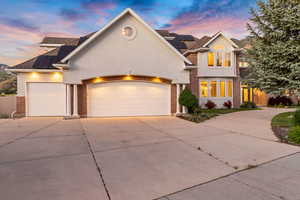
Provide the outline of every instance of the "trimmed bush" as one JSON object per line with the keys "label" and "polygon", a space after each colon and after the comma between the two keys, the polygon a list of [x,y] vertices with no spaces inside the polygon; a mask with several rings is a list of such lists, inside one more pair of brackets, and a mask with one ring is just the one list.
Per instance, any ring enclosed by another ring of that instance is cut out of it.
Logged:
{"label": "trimmed bush", "polygon": [[229,109],[233,108],[232,107],[232,103],[229,99],[228,101],[224,102],[223,106]]}
{"label": "trimmed bush", "polygon": [[257,108],[256,104],[253,102],[246,102],[242,104],[239,106],[242,108],[252,109],[250,108]]}
{"label": "trimmed bush", "polygon": [[293,143],[300,144],[300,126],[296,126],[292,128],[291,128],[288,133],[288,141],[292,142]]}
{"label": "trimmed bush", "polygon": [[300,126],[300,109],[297,109],[294,114],[294,122],[295,126]]}
{"label": "trimmed bush", "polygon": [[196,96],[192,94],[190,90],[186,88],[187,89],[184,89],[181,93],[179,97],[179,104],[186,107],[187,108],[189,113],[191,113],[195,110],[194,109],[198,107],[198,100]]}
{"label": "trimmed bush", "polygon": [[216,105],[213,101],[209,100],[208,100],[206,104],[205,103],[206,108],[211,109],[215,108],[216,106]]}
{"label": "trimmed bush", "polygon": [[291,99],[292,98],[290,98],[286,96],[279,96],[275,97],[270,97],[268,100],[268,106],[291,106],[293,103]]}

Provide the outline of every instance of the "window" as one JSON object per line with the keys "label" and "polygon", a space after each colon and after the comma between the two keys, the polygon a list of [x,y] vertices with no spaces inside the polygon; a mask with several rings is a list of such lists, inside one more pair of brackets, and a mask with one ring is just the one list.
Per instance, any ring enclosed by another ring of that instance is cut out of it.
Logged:
{"label": "window", "polygon": [[239,62],[239,66],[242,67],[248,67],[248,63],[244,61],[240,61],[242,62]]}
{"label": "window", "polygon": [[214,53],[212,52],[208,52],[208,66],[214,66]]}
{"label": "window", "polygon": [[200,86],[201,92],[201,96],[204,97],[208,97],[208,83],[205,81],[201,81]]}
{"label": "window", "polygon": [[227,67],[231,66],[231,53],[225,53],[225,59],[224,66]]}
{"label": "window", "polygon": [[220,81],[220,95],[221,97],[225,97],[225,81]]}
{"label": "window", "polygon": [[210,96],[212,97],[216,97],[217,95],[217,81],[211,81],[210,84]]}
{"label": "window", "polygon": [[217,66],[222,66],[222,54],[223,53],[219,52],[217,54]]}
{"label": "window", "polygon": [[232,97],[232,82],[230,79],[228,82],[228,96],[231,97]]}

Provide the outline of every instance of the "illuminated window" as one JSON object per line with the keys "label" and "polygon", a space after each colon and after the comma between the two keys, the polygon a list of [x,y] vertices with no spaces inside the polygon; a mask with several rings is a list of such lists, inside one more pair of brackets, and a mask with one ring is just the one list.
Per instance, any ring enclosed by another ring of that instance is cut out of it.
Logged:
{"label": "illuminated window", "polygon": [[224,66],[227,67],[231,66],[231,53],[225,53],[225,59]]}
{"label": "illuminated window", "polygon": [[211,81],[210,84],[210,96],[212,97],[216,97],[217,95],[217,81]]}
{"label": "illuminated window", "polygon": [[203,97],[207,97],[208,95],[208,83],[205,81],[201,81],[200,85],[201,93],[202,98]]}
{"label": "illuminated window", "polygon": [[214,66],[214,53],[212,52],[208,52],[208,66]]}
{"label": "illuminated window", "polygon": [[231,97],[232,97],[232,82],[230,79],[228,82],[228,96]]}
{"label": "illuminated window", "polygon": [[220,95],[221,97],[225,97],[225,81],[220,81]]}
{"label": "illuminated window", "polygon": [[242,62],[239,62],[239,66],[242,67],[248,67],[248,63],[244,61],[240,61]]}
{"label": "illuminated window", "polygon": [[217,66],[222,66],[222,54],[223,53],[219,52],[217,54]]}

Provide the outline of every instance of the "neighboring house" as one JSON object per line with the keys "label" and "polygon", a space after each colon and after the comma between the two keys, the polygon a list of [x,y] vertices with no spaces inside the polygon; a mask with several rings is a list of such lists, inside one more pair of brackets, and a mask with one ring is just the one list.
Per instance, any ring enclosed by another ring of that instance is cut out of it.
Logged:
{"label": "neighboring house", "polygon": [[239,107],[241,100],[241,91],[239,69],[239,56],[242,50],[237,41],[226,38],[221,32],[211,37],[206,36],[200,39],[189,35],[183,35],[169,32],[165,30],[154,30],[130,9],[126,10],[99,31],[80,38],[59,38],[45,37],[40,46],[53,49],[44,54],[8,69],[18,73],[17,113],[29,116],[71,116],[76,117],[81,116],[96,117],[129,116],[169,115],[184,112],[183,108],[178,103],[178,98],[181,91],[187,86],[199,99],[199,103],[202,107],[209,99],[213,101],[221,108],[224,102],[229,100],[233,102],[234,107]]}

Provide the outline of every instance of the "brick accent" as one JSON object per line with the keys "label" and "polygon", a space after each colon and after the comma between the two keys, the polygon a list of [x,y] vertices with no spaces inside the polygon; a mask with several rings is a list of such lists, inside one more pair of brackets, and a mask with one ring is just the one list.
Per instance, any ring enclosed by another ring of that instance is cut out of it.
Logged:
{"label": "brick accent", "polygon": [[240,106],[241,93],[240,82],[240,78],[233,78],[233,107],[235,108],[239,108]]}
{"label": "brick accent", "polygon": [[83,85],[78,85],[78,114],[82,117],[86,117],[87,115],[87,85],[85,84],[81,84]]}
{"label": "brick accent", "polygon": [[199,84],[198,73],[198,69],[196,68],[192,69],[190,71],[190,84],[187,85],[187,86],[196,97],[199,97]]}
{"label": "brick accent", "polygon": [[177,105],[177,91],[176,84],[172,84],[171,87],[171,113],[174,114],[176,113]]}
{"label": "brick accent", "polygon": [[21,115],[25,115],[26,111],[25,96],[17,96],[16,99],[16,114]]}
{"label": "brick accent", "polygon": [[197,65],[198,64],[197,53],[193,53],[191,55],[190,53],[187,57],[189,61],[190,60],[194,65]]}

